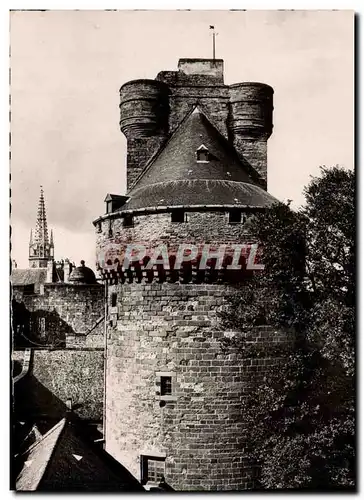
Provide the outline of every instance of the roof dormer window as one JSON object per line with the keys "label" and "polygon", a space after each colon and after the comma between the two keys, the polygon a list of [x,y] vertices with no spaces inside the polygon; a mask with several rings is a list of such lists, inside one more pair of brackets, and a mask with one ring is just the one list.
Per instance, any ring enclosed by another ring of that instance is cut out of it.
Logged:
{"label": "roof dormer window", "polygon": [[197,149],[196,154],[197,163],[208,163],[209,161],[209,152],[207,148],[203,144]]}

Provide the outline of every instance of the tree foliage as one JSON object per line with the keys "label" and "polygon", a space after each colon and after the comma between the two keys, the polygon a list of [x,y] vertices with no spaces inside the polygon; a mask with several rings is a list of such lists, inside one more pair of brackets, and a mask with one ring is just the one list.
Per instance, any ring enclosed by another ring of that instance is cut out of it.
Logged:
{"label": "tree foliage", "polygon": [[353,488],[355,484],[355,264],[354,254],[355,234],[355,211],[354,206],[355,186],[354,173],[335,166],[331,169],[322,168],[321,176],[313,179],[305,189],[306,204],[299,211],[293,211],[288,204],[278,203],[256,217],[252,229],[263,248],[264,272],[258,273],[242,287],[222,314],[223,326],[239,333],[225,341],[224,349],[237,348],[243,358],[274,355],[260,350],[247,340],[258,325],[269,325],[292,334],[293,345],[285,352],[276,353],[279,365],[267,371],[263,380],[257,378],[254,388],[243,402],[246,418],[249,456],[258,466],[260,488],[300,488],[314,489]]}

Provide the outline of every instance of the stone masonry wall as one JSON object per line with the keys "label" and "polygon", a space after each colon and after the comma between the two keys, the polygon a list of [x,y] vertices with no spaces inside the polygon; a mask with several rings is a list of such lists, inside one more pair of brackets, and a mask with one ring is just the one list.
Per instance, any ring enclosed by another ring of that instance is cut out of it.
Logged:
{"label": "stone masonry wall", "polygon": [[134,217],[134,227],[124,229],[122,219],[105,220],[101,224],[101,230],[97,235],[97,252],[100,253],[113,245],[119,245],[124,246],[130,243],[149,245],[156,248],[159,244],[177,245],[181,243],[204,244],[216,245],[242,242],[251,243],[255,240],[250,236],[249,229],[251,214],[246,214],[246,222],[235,224],[229,224],[229,212],[186,212],[187,222],[177,223],[171,222],[171,213],[159,213],[144,215],[138,215]]}
{"label": "stone masonry wall", "polygon": [[[261,373],[276,360],[270,358],[255,360],[242,360],[234,354],[223,354],[220,341],[227,333],[219,330],[217,313],[233,290],[224,285],[164,284],[109,285],[109,305],[113,294],[117,293],[117,307],[110,309],[110,320],[107,337],[106,396],[106,450],[138,477],[140,473],[140,455],[166,456],[166,482],[177,490],[239,490],[252,487],[249,465],[244,458],[244,416],[241,409],[241,402],[249,388],[253,376]],[[161,403],[162,397],[158,395],[159,372],[173,374],[172,400]],[[256,332],[256,342],[286,342],[284,335],[263,327]]]}
{"label": "stone masonry wall", "polygon": [[267,139],[263,137],[259,139],[250,139],[245,137],[242,135],[235,134],[234,139],[234,145],[240,156],[242,158],[248,161],[251,166],[258,172],[261,177],[265,182],[264,187],[266,190],[267,182]]}
{"label": "stone masonry wall", "polygon": [[[26,419],[31,421],[40,419],[60,419],[65,416],[66,408],[66,400],[70,398],[75,406],[75,413],[82,418],[93,421],[100,422],[103,417],[104,357],[104,349],[84,349],[32,350],[32,354],[29,372],[25,377],[15,384],[15,398],[16,414],[18,419]],[[19,350],[13,352],[13,359],[22,363],[24,356],[24,351]]]}
{"label": "stone masonry wall", "polygon": [[[26,325],[30,323],[30,327],[27,333],[36,344],[57,346],[61,347],[86,346],[103,347],[104,322],[102,319],[104,315],[104,287],[99,285],[44,284],[44,293],[28,295],[24,295],[19,287],[13,287],[13,297],[16,302],[12,304],[16,309],[16,323]],[[21,344],[22,340],[17,334],[17,328],[14,324],[14,334],[16,342]]]}
{"label": "stone masonry wall", "polygon": [[129,138],[127,142],[127,191],[131,188],[144,169],[147,163],[151,158],[158,151],[161,146],[161,144],[165,142],[165,137],[161,135],[155,135],[155,136],[136,138]]}
{"label": "stone masonry wall", "polygon": [[224,86],[210,87],[187,87],[178,87],[172,88],[172,94],[170,98],[171,106],[169,121],[170,132],[173,132],[191,110],[198,104],[217,128],[221,134],[228,138],[227,122],[229,109],[229,95],[228,87]]}

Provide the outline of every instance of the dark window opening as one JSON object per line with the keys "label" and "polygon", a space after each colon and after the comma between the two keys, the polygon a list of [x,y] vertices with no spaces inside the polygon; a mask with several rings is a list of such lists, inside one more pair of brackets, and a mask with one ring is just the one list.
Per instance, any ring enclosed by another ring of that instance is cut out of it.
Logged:
{"label": "dark window opening", "polygon": [[170,376],[163,376],[161,377],[160,386],[160,392],[161,396],[172,395],[172,377]]}
{"label": "dark window opening", "polygon": [[182,210],[173,210],[171,216],[171,222],[174,223],[181,223],[185,222],[185,212]]}
{"label": "dark window opening", "polygon": [[96,227],[97,233],[101,233],[102,231],[102,227],[101,222],[99,222]]}
{"label": "dark window opening", "polygon": [[24,292],[23,290],[24,295],[31,295],[35,293],[34,284],[29,284],[31,285],[25,285],[24,288]]}
{"label": "dark window opening", "polygon": [[141,483],[145,484],[149,482],[157,485],[164,479],[165,475],[165,457],[158,457],[141,455]]}
{"label": "dark window opening", "polygon": [[133,216],[131,215],[125,215],[123,221],[123,227],[133,227]]}
{"label": "dark window opening", "polygon": [[201,149],[203,150],[198,150],[196,153],[197,158],[197,162],[202,162],[206,163],[209,162],[209,154],[208,150]]}
{"label": "dark window opening", "polygon": [[112,293],[111,296],[111,307],[116,307],[117,303],[117,295],[116,293]]}
{"label": "dark window opening", "polygon": [[235,223],[241,223],[242,215],[240,210],[233,210],[229,212],[229,222],[230,224]]}

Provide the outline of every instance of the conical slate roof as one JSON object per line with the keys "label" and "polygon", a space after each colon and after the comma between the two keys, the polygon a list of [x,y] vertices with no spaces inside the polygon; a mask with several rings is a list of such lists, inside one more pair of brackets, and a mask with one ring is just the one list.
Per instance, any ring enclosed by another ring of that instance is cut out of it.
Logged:
{"label": "conical slate roof", "polygon": [[[156,157],[150,162],[127,196],[131,197],[121,210],[132,210],[162,206],[199,205],[230,205],[256,207],[266,207],[276,200],[258,185],[251,167],[240,160],[234,148],[221,134],[199,107],[196,108],[188,115]],[[208,161],[199,161],[199,151],[208,152]]]}

